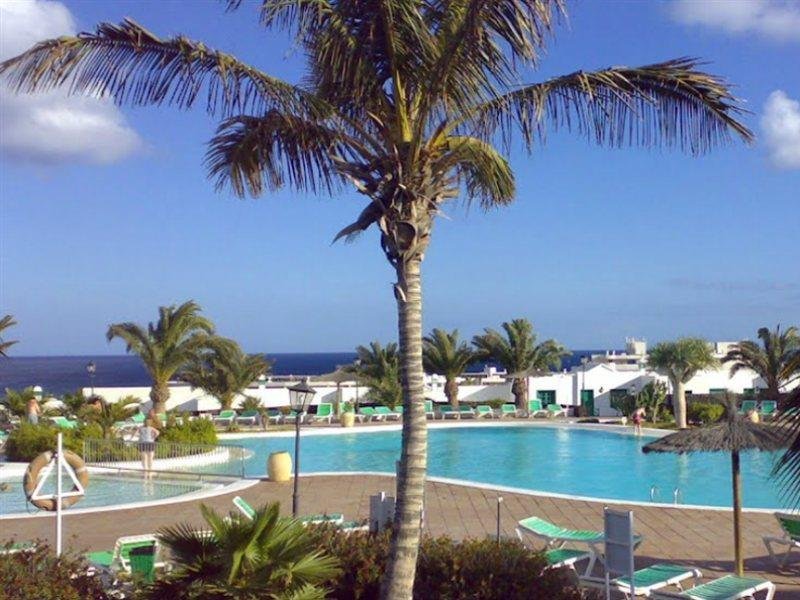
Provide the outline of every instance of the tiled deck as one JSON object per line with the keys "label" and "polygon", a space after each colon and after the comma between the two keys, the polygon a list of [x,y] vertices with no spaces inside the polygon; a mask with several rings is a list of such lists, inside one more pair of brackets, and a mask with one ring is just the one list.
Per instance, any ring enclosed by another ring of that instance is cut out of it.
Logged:
{"label": "tiled deck", "polygon": [[[504,535],[513,536],[516,521],[527,516],[538,515],[567,527],[591,529],[602,529],[602,503],[505,493],[446,483],[428,482],[426,494],[426,530],[432,534],[446,534],[457,537],[494,535],[496,524],[496,497],[503,495],[501,527]],[[732,570],[732,526],[730,513],[689,509],[634,506],[637,530],[646,537],[637,554],[637,563],[642,565],[666,559],[698,566],[708,578]],[[197,501],[139,509],[70,515],[65,518],[65,536],[72,547],[92,550],[110,547],[118,536],[152,532],[159,527],[179,521],[201,524]],[[303,513],[342,512],[348,518],[367,518],[370,495],[380,491],[393,492],[394,478],[377,476],[318,476],[301,478],[301,508]],[[744,517],[744,536],[745,568],[749,574],[767,577],[778,585],[777,599],[800,599],[800,554],[782,571],[771,562],[761,539],[763,535],[780,533],[773,515],[748,512]],[[13,520],[0,520],[0,540],[13,536],[19,539],[54,539],[54,520],[47,518],[28,518]],[[253,504],[280,501],[285,511],[291,506],[291,485],[260,482],[240,494]],[[232,493],[209,499],[207,504],[224,511],[231,510]]]}

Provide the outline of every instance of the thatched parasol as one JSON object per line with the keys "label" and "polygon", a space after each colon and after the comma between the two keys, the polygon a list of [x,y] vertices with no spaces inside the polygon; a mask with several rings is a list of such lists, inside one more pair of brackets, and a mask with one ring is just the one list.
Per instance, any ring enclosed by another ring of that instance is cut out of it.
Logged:
{"label": "thatched parasol", "polygon": [[729,452],[731,456],[733,491],[734,541],[735,555],[735,569],[738,576],[743,575],[743,561],[741,545],[741,497],[740,452],[754,450],[770,452],[780,450],[789,444],[790,437],[785,429],[760,423],[754,423],[748,418],[737,413],[735,402],[726,398],[726,413],[719,422],[700,428],[680,430],[643,446],[643,452],[666,452],[682,454],[693,452]]}

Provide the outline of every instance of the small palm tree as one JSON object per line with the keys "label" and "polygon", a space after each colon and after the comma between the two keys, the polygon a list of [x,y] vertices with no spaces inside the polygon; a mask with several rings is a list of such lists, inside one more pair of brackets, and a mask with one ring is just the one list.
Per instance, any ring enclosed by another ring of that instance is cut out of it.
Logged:
{"label": "small palm tree", "polygon": [[64,405],[67,415],[77,415],[85,405],[87,399],[80,387],[74,392],[64,393],[61,399]]}
{"label": "small palm tree", "polygon": [[765,326],[758,330],[758,337],[762,343],[762,347],[750,340],[743,340],[733,346],[723,359],[722,363],[731,363],[730,372],[731,378],[741,369],[749,369],[757,373],[766,384],[763,396],[768,399],[776,400],[780,398],[781,389],[793,376],[796,368],[795,362],[800,351],[800,336],[796,327],[792,326],[782,332],[779,324],[772,332]]}
{"label": "small palm tree", "polygon": [[402,403],[402,390],[400,378],[400,361],[397,343],[390,343],[383,347],[379,341],[372,341],[368,347],[358,346],[356,350],[357,359],[347,370],[356,374],[359,383],[366,385],[369,389],[366,398],[371,401],[388,406],[392,408]]}
{"label": "small palm tree", "polygon": [[488,327],[483,335],[478,335],[473,338],[473,344],[476,348],[478,358],[495,362],[505,368],[512,377],[512,390],[517,408],[524,411],[528,410],[528,376],[538,372],[542,372],[560,368],[562,358],[570,353],[562,345],[551,338],[536,345],[537,336],[529,319],[516,319],[501,324],[506,336]]}
{"label": "small palm tree", "polygon": [[466,342],[459,342],[459,334],[457,330],[449,332],[436,328],[429,335],[423,338],[423,365],[426,372],[446,377],[445,388],[445,394],[451,406],[457,408],[459,404],[458,397],[458,383],[456,379],[463,373],[467,366],[475,360],[475,354]]}
{"label": "small palm tree", "polygon": [[177,307],[167,306],[159,308],[159,318],[155,325],[151,322],[146,329],[137,324],[130,322],[112,324],[107,331],[107,339],[121,338],[127,345],[126,350],[139,356],[152,380],[150,398],[156,413],[165,412],[169,391],[168,382],[182,369],[192,362],[207,345],[213,330],[213,325],[208,319],[200,315],[201,308],[198,304],[190,300]]}
{"label": "small palm tree", "polygon": [[151,585],[144,593],[144,597],[152,600],[199,600],[209,598],[220,600],[255,600],[265,598],[277,600],[316,600],[325,598],[324,583],[338,573],[336,560],[322,554],[306,527],[298,521],[279,516],[279,503],[273,503],[257,510],[255,518],[251,519],[238,513],[226,518],[202,504],[200,510],[207,525],[204,530],[185,524],[166,527],[157,532],[159,539],[171,552],[173,568],[171,572]]}
{"label": "small palm tree", "polygon": [[9,413],[16,416],[25,417],[27,413],[27,404],[31,399],[37,397],[32,387],[27,387],[19,391],[8,388],[5,389],[5,396],[0,401],[0,405],[4,406]]}
{"label": "small palm tree", "polygon": [[[138,410],[138,402],[134,404],[132,397],[124,397],[113,403],[108,403],[98,396],[89,399],[90,404],[85,405],[80,411],[80,415],[83,421],[99,425],[103,433],[103,439],[112,439],[115,434],[115,424],[119,422],[124,421],[135,414]],[[93,402],[96,398],[100,402]]]}
{"label": "small palm tree", "polygon": [[15,340],[4,341],[2,334],[3,331],[17,324],[17,323],[11,315],[6,315],[0,319],[0,356],[7,357],[7,351],[10,347],[19,342]]}
{"label": "small palm tree", "polygon": [[674,415],[677,426],[682,429],[687,427],[687,420],[685,390],[685,384],[695,376],[699,371],[711,368],[718,365],[718,360],[714,357],[710,344],[702,338],[685,337],[672,342],[663,342],[658,344],[651,349],[648,356],[648,365],[653,369],[664,372],[668,377],[672,385]]}
{"label": "small palm tree", "polygon": [[214,336],[208,342],[207,348],[196,356],[180,373],[180,377],[194,388],[200,388],[218,399],[223,409],[229,409],[237,395],[241,394],[251,383],[270,371],[272,364],[261,354],[246,355],[234,340]]}

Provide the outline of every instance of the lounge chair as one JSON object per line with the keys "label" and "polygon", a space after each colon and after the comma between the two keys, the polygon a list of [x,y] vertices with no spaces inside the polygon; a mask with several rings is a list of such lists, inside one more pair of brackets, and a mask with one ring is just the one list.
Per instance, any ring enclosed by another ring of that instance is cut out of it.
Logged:
{"label": "lounge chair", "polygon": [[472,418],[475,417],[476,413],[472,407],[464,405],[460,405],[458,410],[461,418],[468,417]]}
{"label": "lounge chair", "polygon": [[759,592],[765,592],[764,600],[772,600],[775,593],[775,587],[773,583],[767,580],[727,575],[706,583],[678,592],[654,591],[649,596],[655,600],[737,600],[743,598],[749,598],[754,599]]}
{"label": "lounge chair", "polygon": [[426,418],[430,419],[434,419],[435,418],[435,414],[433,406],[433,401],[431,400],[426,400],[424,404],[425,406],[425,412]]}
{"label": "lounge chair", "polygon": [[11,542],[0,545],[0,556],[5,556],[25,552],[32,552],[36,550],[37,546],[36,542],[24,541],[26,542]]}
{"label": "lounge chair", "polygon": [[[632,592],[638,596],[653,597],[657,590],[671,586],[677,586],[680,591],[683,582],[700,578],[703,574],[697,569],[675,564],[659,563],[646,568],[636,570],[633,574],[633,582],[627,577],[618,577],[610,580],[610,588],[629,596]],[[580,576],[580,584],[585,587],[605,589],[606,582],[605,578],[585,576]]]}
{"label": "lounge chair", "polygon": [[438,408],[439,412],[440,418],[444,420],[450,417],[457,419],[460,419],[460,411],[454,408],[448,404],[449,405],[443,405]]}
{"label": "lounge chair", "polygon": [[75,429],[78,424],[78,420],[71,420],[65,417],[61,416],[51,416],[50,419],[53,424],[62,429]]}
{"label": "lounge chair", "polygon": [[578,573],[575,564],[583,560],[589,560],[583,574],[587,576],[591,575],[597,557],[594,551],[590,550],[583,550],[568,548],[556,548],[544,551],[544,556],[547,562],[547,569],[569,568]]}
{"label": "lounge chair", "polygon": [[314,414],[309,414],[308,419],[310,422],[325,421],[330,425],[333,415],[333,405],[330,403],[320,403],[317,407],[317,412]]}
{"label": "lounge chair", "polygon": [[379,420],[384,420],[385,417],[377,414],[375,408],[371,407],[361,407],[358,411],[357,416],[360,422],[366,421]]}
{"label": "lounge chair", "polygon": [[154,568],[164,567],[165,563],[159,560],[159,544],[156,536],[151,534],[146,535],[124,536],[117,539],[113,550],[92,552],[86,553],[85,557],[89,563],[99,569],[109,572],[115,576],[119,572],[131,573],[131,551],[138,548],[153,548],[156,559],[153,564]]}
{"label": "lounge chair", "polygon": [[402,414],[386,406],[381,405],[374,407],[375,415],[382,417],[384,419],[390,419],[398,420],[401,418]]}
{"label": "lounge chair", "polygon": [[299,415],[297,411],[291,410],[282,416],[283,423],[290,422],[294,423],[298,417],[302,418],[302,415]]}
{"label": "lounge chair", "polygon": [[255,425],[259,424],[260,418],[259,411],[255,409],[252,409],[244,411],[234,419],[237,424],[250,425]]}
{"label": "lounge chair", "polygon": [[237,416],[236,410],[228,409],[226,410],[222,410],[213,420],[214,424],[218,425],[227,426],[231,425],[235,420]]}
{"label": "lounge chair", "polygon": [[515,405],[510,403],[506,403],[501,406],[500,411],[500,418],[506,417],[508,416],[517,417],[518,413],[517,409]]}
{"label": "lounge chair", "polygon": [[547,410],[543,407],[540,399],[533,399],[528,401],[528,407],[527,416],[530,418],[534,418],[542,416],[546,417],[550,415]]}
{"label": "lounge chair", "polygon": [[495,418],[495,413],[491,406],[487,405],[477,405],[475,409],[475,413],[474,414],[475,418],[480,418],[484,417]]}
{"label": "lounge chair", "polygon": [[[527,535],[544,540],[546,544],[545,549],[562,548],[568,543],[586,544],[596,555],[601,556],[600,545],[604,544],[605,538],[604,532],[591,530],[577,530],[560,527],[546,520],[533,516],[518,522],[516,532],[521,541],[525,543]],[[636,545],[640,544],[643,538],[640,534],[634,537]]]}
{"label": "lounge chair", "polygon": [[241,497],[237,495],[232,500],[232,502],[241,513],[245,516],[252,520],[256,517],[256,510],[245,500]]}
{"label": "lounge chair", "polygon": [[[791,514],[778,512],[775,516],[782,530],[784,535],[780,537],[770,536],[763,537],[764,543],[772,559],[781,567],[785,565],[792,550],[796,548],[800,548],[800,513]],[[788,547],[781,560],[780,560],[772,548],[772,544]]]}
{"label": "lounge chair", "polygon": [[762,401],[759,407],[759,413],[762,418],[767,419],[774,417],[777,411],[777,402],[773,400],[766,400]]}
{"label": "lounge chair", "polygon": [[743,400],[740,407],[738,411],[740,415],[747,415],[751,411],[755,411],[757,408],[757,402],[754,400]]}
{"label": "lounge chair", "polygon": [[567,411],[558,404],[548,404],[546,408],[547,414],[548,417],[553,418],[562,416],[565,417],[567,416]]}
{"label": "lounge chair", "polygon": [[279,409],[268,409],[267,414],[267,420],[271,423],[278,423],[282,420],[283,416]]}

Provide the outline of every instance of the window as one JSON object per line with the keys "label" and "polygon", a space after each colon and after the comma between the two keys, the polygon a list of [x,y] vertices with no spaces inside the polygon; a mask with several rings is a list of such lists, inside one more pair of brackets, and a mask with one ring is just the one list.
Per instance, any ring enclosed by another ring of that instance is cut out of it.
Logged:
{"label": "window", "polygon": [[536,393],[536,397],[541,401],[543,406],[556,403],[556,390],[538,390]]}

